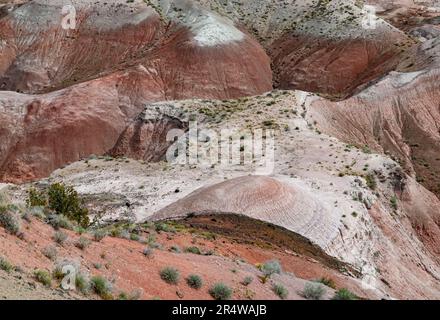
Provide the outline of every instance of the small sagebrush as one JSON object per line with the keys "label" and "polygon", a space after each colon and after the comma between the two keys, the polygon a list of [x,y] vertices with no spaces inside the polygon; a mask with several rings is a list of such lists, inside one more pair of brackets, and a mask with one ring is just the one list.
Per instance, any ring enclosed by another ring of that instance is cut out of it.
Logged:
{"label": "small sagebrush", "polygon": [[250,285],[253,281],[253,277],[249,276],[248,276],[246,277],[245,277],[241,283],[245,286],[246,286]]}
{"label": "small sagebrush", "polygon": [[303,290],[302,295],[305,298],[309,300],[319,300],[322,298],[326,291],[324,287],[319,283],[306,283]]}
{"label": "small sagebrush", "polygon": [[215,300],[227,300],[231,298],[232,294],[232,289],[227,286],[226,284],[222,283],[216,283],[210,288],[209,293]]}
{"label": "small sagebrush", "polygon": [[92,277],[90,282],[91,286],[95,293],[99,295],[102,299],[107,300],[111,300],[112,298],[112,287],[109,281],[103,277],[101,276],[96,276]]}
{"label": "small sagebrush", "polygon": [[166,267],[160,271],[160,276],[162,280],[170,284],[177,284],[179,280],[180,276],[180,274],[178,270],[174,268],[170,267]]}
{"label": "small sagebrush", "polygon": [[189,287],[196,289],[200,289],[202,287],[203,283],[203,282],[200,276],[194,274],[190,274],[186,279],[186,281]]}
{"label": "small sagebrush", "polygon": [[91,243],[91,241],[89,239],[82,236],[77,240],[77,242],[75,244],[76,247],[82,250],[85,250]]}
{"label": "small sagebrush", "polygon": [[10,233],[14,235],[15,235],[19,234],[20,230],[20,223],[18,218],[14,212],[13,208],[10,206],[2,206],[4,207],[0,207],[0,225]]}
{"label": "small sagebrush", "polygon": [[43,248],[42,252],[44,256],[53,261],[56,259],[58,252],[57,254],[57,249],[53,246],[48,246],[44,248]]}
{"label": "small sagebrush", "polygon": [[10,272],[14,269],[13,265],[8,261],[4,258],[0,257],[0,270],[2,270],[9,273]]}
{"label": "small sagebrush", "polygon": [[50,273],[48,271],[44,270],[37,270],[35,271],[34,272],[34,276],[36,280],[46,286],[51,286],[52,281],[52,277]]}
{"label": "small sagebrush", "polygon": [[356,300],[358,299],[357,295],[356,295],[347,289],[345,288],[341,288],[343,289],[339,289],[335,294],[333,298],[333,300]]}
{"label": "small sagebrush", "polygon": [[56,231],[53,237],[54,240],[57,244],[62,245],[67,241],[68,237],[68,236],[65,232],[61,231]]}
{"label": "small sagebrush", "polygon": [[289,293],[288,291],[283,285],[279,284],[274,284],[272,288],[273,292],[279,297],[284,300],[285,299],[287,298]]}
{"label": "small sagebrush", "polygon": [[107,232],[105,230],[99,229],[100,230],[95,230],[93,233],[93,237],[94,241],[99,242],[104,239],[107,235]]}

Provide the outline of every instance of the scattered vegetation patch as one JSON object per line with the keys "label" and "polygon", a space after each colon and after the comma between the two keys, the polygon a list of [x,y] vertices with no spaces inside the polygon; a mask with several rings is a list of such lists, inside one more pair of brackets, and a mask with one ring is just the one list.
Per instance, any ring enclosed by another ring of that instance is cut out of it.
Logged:
{"label": "scattered vegetation patch", "polygon": [[28,197],[26,201],[28,207],[46,207],[51,210],[57,215],[62,215],[84,227],[88,226],[90,222],[88,216],[88,210],[84,205],[78,194],[73,187],[65,185],[61,183],[56,183],[51,185],[50,185],[46,192],[37,190],[32,188],[28,192]]}

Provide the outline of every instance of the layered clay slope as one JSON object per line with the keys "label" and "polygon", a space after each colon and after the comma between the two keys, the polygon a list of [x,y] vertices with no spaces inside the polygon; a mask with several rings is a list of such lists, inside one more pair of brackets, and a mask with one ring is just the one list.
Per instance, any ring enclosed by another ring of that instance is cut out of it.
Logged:
{"label": "layered clay slope", "polygon": [[[89,2],[82,0],[73,2],[76,12],[76,29],[64,29],[63,23],[67,14],[62,12],[64,1],[35,0],[14,9],[0,21],[0,37],[3,41],[0,46],[0,89],[30,93],[50,91],[117,71],[141,64],[146,68],[146,78],[157,85],[168,99],[177,99],[193,97],[205,98],[228,98],[265,92],[272,88],[270,62],[263,49],[247,33],[236,28],[231,21],[203,9],[195,4],[188,8],[186,13],[191,16],[191,24],[176,20],[167,24],[155,9],[142,1],[130,3],[118,0]],[[138,90],[149,90],[141,86]]]}
{"label": "layered clay slope", "polygon": [[409,57],[402,62],[400,69],[406,72],[395,72],[386,77],[381,81],[352,98],[339,102],[331,102],[321,99],[315,100],[308,105],[308,116],[311,121],[315,121],[320,129],[347,142],[361,146],[365,146],[382,153],[387,153],[399,160],[407,171],[430,190],[440,196],[440,173],[439,169],[440,135],[439,125],[440,121],[439,107],[440,95],[440,43],[438,38],[426,41]]}
{"label": "layered clay slope", "polygon": [[343,0],[327,1],[307,0],[285,1],[255,0],[225,1],[202,0],[213,10],[219,11],[247,27],[264,46],[272,60],[275,86],[281,89],[296,89],[323,94],[338,99],[351,95],[357,88],[381,76],[394,68],[401,53],[415,43],[402,32],[380,19],[373,20],[366,11],[359,7],[352,1]]}

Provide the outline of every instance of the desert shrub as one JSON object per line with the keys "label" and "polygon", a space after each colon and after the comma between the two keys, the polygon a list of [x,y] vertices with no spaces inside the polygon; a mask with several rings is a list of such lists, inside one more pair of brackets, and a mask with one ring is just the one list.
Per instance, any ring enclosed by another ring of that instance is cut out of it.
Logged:
{"label": "desert shrub", "polygon": [[52,281],[52,277],[50,273],[48,271],[39,269],[34,271],[34,276],[36,280],[46,286],[51,286]]}
{"label": "desert shrub", "polygon": [[8,261],[4,258],[0,257],[0,270],[2,270],[9,273],[10,272],[14,269],[13,265]]}
{"label": "desert shrub", "polygon": [[182,252],[179,246],[174,245],[170,247],[169,251],[172,252],[176,253],[180,253]]}
{"label": "desert shrub", "polygon": [[248,276],[244,278],[242,282],[242,284],[246,286],[250,285],[253,281],[253,277],[249,276]]}
{"label": "desert shrub", "polygon": [[149,258],[153,257],[154,251],[154,249],[147,247],[148,248],[144,248],[143,253],[145,257]]}
{"label": "desert shrub", "polygon": [[54,211],[59,215],[64,215],[71,220],[76,222],[80,225],[84,227],[88,226],[90,222],[88,216],[88,210],[83,205],[76,191],[72,187],[59,183],[55,183],[50,186],[47,193],[48,195],[48,205],[50,209]]}
{"label": "desert shrub", "polygon": [[75,279],[75,283],[76,289],[77,290],[83,294],[87,295],[90,291],[91,286],[90,281],[83,273],[79,272],[76,275]]}
{"label": "desert shrub", "polygon": [[262,280],[265,282],[274,274],[279,274],[283,271],[282,270],[281,266],[278,260],[270,260],[272,261],[268,261],[261,265],[260,268],[264,276]]}
{"label": "desert shrub", "polygon": [[285,299],[287,298],[289,293],[288,291],[283,285],[279,284],[274,284],[272,288],[273,292],[279,297],[284,300]]}
{"label": "desert shrub", "polygon": [[73,224],[67,217],[63,215],[58,215],[52,214],[47,217],[46,222],[50,225],[56,230],[60,229],[61,228],[71,230],[75,229]]}
{"label": "desert shrub", "polygon": [[139,300],[142,294],[142,291],[140,290],[134,290],[134,291],[129,294],[128,294],[125,292],[120,292],[118,296],[118,300]]}
{"label": "desert shrub", "polygon": [[59,244],[62,245],[67,241],[68,237],[68,236],[65,232],[61,231],[56,231],[53,237],[54,241]]}
{"label": "desert shrub", "polygon": [[302,295],[305,298],[311,300],[320,300],[325,293],[325,289],[321,284],[317,283],[306,283],[303,290]]}
{"label": "desert shrub", "polygon": [[28,208],[27,211],[29,214],[41,220],[43,220],[47,217],[46,216],[44,213],[44,207],[30,207],[32,208]]}
{"label": "desert shrub", "polygon": [[179,280],[180,276],[180,274],[178,270],[174,268],[170,267],[166,267],[160,271],[160,276],[162,280],[170,284],[177,284]]}
{"label": "desert shrub", "polygon": [[333,298],[333,300],[357,300],[358,298],[356,295],[347,289],[345,288],[340,288],[335,294]]}
{"label": "desert shrub", "polygon": [[189,287],[196,289],[200,289],[202,287],[203,283],[203,282],[200,276],[194,274],[190,274],[186,279],[186,281]]}
{"label": "desert shrub", "polygon": [[34,188],[32,188],[28,190],[28,197],[26,201],[27,206],[30,207],[44,207],[47,205],[47,201],[46,196],[43,192],[39,191]]}
{"label": "desert shrub", "polygon": [[1,226],[5,229],[12,234],[16,235],[19,234],[20,230],[20,223],[18,218],[14,212],[13,208],[9,204],[8,206],[4,206],[0,207],[0,226]]}
{"label": "desert shrub", "polygon": [[375,190],[377,188],[377,184],[376,179],[374,175],[375,174],[370,173],[366,175],[365,178],[367,186],[372,190]]}
{"label": "desert shrub", "polygon": [[323,284],[324,284],[324,285],[333,289],[336,289],[336,285],[333,279],[325,277],[322,277],[319,279],[315,281]]}
{"label": "desert shrub", "polygon": [[192,247],[187,247],[183,250],[187,253],[197,254],[200,255],[201,253],[200,249],[199,248],[195,246],[190,246]]}
{"label": "desert shrub", "polygon": [[91,243],[92,242],[88,239],[82,236],[76,241],[75,246],[82,250],[85,250]]}
{"label": "desert shrub", "polygon": [[156,223],[155,226],[155,230],[160,233],[161,232],[168,232],[175,233],[176,231],[176,229],[172,226],[166,223]]}
{"label": "desert shrub", "polygon": [[130,240],[137,241],[141,240],[140,239],[139,235],[134,233],[131,233],[130,236]]}
{"label": "desert shrub", "polygon": [[101,276],[95,276],[91,278],[91,287],[95,293],[99,295],[102,299],[106,300],[110,300],[112,299],[112,295],[111,290],[112,292],[112,287],[109,281],[108,280]]}
{"label": "desert shrub", "polygon": [[93,237],[94,241],[100,242],[103,239],[107,236],[107,232],[106,231],[102,229],[98,229],[93,232]]}
{"label": "desert shrub", "polygon": [[215,300],[227,300],[231,298],[232,293],[232,289],[223,283],[216,283],[210,288],[209,293]]}
{"label": "desert shrub", "polygon": [[42,252],[44,256],[53,261],[56,259],[57,255],[57,249],[53,246],[48,246],[44,248],[43,248]]}

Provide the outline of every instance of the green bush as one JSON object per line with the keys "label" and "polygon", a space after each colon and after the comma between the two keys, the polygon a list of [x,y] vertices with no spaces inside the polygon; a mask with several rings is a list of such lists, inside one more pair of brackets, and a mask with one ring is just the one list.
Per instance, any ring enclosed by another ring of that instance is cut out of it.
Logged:
{"label": "green bush", "polygon": [[226,285],[222,283],[216,283],[210,288],[209,292],[212,297],[216,300],[227,300],[231,298],[232,293],[232,289],[231,289]]}
{"label": "green bush", "polygon": [[345,288],[340,288],[335,294],[333,298],[333,300],[357,300],[358,298],[356,295],[347,289]]}
{"label": "green bush", "polygon": [[111,285],[104,277],[100,276],[95,276],[91,278],[91,287],[97,295],[98,294],[102,299],[106,300],[110,300],[113,298],[112,295],[111,290],[112,292],[112,287]]}
{"label": "green bush", "polygon": [[14,235],[17,235],[20,231],[20,224],[19,220],[14,212],[13,207],[10,205],[6,206],[4,206],[0,207],[0,226],[1,226],[9,232]]}
{"label": "green bush", "polygon": [[325,277],[323,277],[315,281],[323,284],[324,284],[324,285],[333,289],[336,289],[336,285],[333,279]]}
{"label": "green bush", "polygon": [[325,293],[325,289],[321,284],[317,283],[306,283],[303,290],[302,295],[305,298],[309,300],[320,300]]}
{"label": "green bush", "polygon": [[289,293],[288,291],[283,285],[279,284],[274,284],[272,288],[273,292],[283,300],[287,298]]}
{"label": "green bush", "polygon": [[4,258],[0,257],[0,269],[9,273],[10,272],[14,269],[13,265],[8,261]]}
{"label": "green bush", "polygon": [[201,252],[199,248],[195,246],[190,246],[192,247],[187,247],[183,250],[187,253],[189,253],[201,255]]}
{"label": "green bush", "polygon": [[48,195],[48,205],[50,209],[54,211],[59,215],[64,215],[71,220],[76,222],[80,225],[84,227],[88,226],[90,222],[88,216],[88,211],[83,205],[78,196],[77,192],[72,187],[59,183],[55,183],[50,186],[47,193]]}
{"label": "green bush", "polygon": [[36,270],[34,273],[35,279],[39,282],[46,286],[51,286],[52,280],[52,278],[49,272],[45,270]]}
{"label": "green bush", "polygon": [[162,280],[170,284],[177,284],[179,280],[180,276],[179,272],[177,269],[170,267],[166,267],[160,271],[160,276]]}
{"label": "green bush", "polygon": [[200,276],[194,274],[190,274],[186,279],[186,281],[189,287],[196,289],[200,289],[202,287],[203,283],[203,282]]}
{"label": "green bush", "polygon": [[47,204],[47,200],[45,195],[44,192],[39,191],[34,188],[32,188],[28,190],[28,199],[27,197],[26,203],[28,207],[45,207]]}

